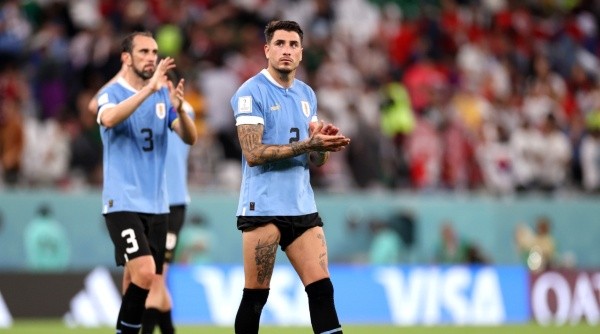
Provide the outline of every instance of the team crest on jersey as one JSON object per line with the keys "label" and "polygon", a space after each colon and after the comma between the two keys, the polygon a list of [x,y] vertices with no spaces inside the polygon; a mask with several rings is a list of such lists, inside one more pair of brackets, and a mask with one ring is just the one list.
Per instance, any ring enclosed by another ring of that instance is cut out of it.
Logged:
{"label": "team crest on jersey", "polygon": [[307,117],[311,116],[310,115],[310,106],[308,102],[309,101],[301,101],[301,105],[303,114]]}
{"label": "team crest on jersey", "polygon": [[166,105],[163,103],[157,103],[156,106],[156,114],[159,119],[164,119],[166,115]]}

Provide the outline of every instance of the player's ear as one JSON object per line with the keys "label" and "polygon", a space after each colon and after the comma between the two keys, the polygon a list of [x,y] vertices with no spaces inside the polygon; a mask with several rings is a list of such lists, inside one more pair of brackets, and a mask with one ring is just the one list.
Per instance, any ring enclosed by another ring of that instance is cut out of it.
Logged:
{"label": "player's ear", "polygon": [[131,65],[131,54],[127,52],[122,52],[121,55],[121,60],[122,64],[129,65]]}

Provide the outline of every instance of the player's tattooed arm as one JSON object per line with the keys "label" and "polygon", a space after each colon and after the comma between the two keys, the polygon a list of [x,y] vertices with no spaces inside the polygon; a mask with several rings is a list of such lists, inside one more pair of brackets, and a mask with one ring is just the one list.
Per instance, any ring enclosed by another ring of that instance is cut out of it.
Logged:
{"label": "player's tattooed arm", "polygon": [[310,150],[309,143],[305,141],[292,142],[292,143],[284,145],[266,145],[262,143],[262,136],[264,128],[262,124],[249,124],[247,125],[239,125],[237,128],[238,137],[242,151],[247,161],[250,166],[255,166],[292,157],[309,152]]}

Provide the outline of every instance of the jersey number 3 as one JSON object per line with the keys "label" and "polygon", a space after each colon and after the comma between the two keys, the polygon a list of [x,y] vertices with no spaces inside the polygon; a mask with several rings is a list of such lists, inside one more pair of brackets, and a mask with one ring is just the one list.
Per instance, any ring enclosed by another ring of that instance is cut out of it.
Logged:
{"label": "jersey number 3", "polygon": [[144,136],[144,141],[147,143],[142,147],[143,151],[147,152],[152,151],[154,147],[153,142],[153,133],[152,129],[148,128],[144,128],[140,130],[142,131],[141,132]]}
{"label": "jersey number 3", "polygon": [[129,229],[123,230],[121,234],[121,235],[130,246],[130,247],[126,248],[126,252],[129,254],[136,252],[139,248],[138,242],[137,242],[134,230],[130,228]]}

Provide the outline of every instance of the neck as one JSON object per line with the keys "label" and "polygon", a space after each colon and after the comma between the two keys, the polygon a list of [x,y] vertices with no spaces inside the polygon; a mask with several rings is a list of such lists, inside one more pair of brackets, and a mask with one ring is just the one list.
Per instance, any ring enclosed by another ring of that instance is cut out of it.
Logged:
{"label": "neck", "polygon": [[290,72],[282,72],[272,67],[270,67],[267,69],[276,82],[282,86],[283,87],[287,88],[291,87],[295,77],[295,70]]}
{"label": "neck", "polygon": [[136,90],[140,90],[144,87],[145,87],[148,82],[148,80],[142,78],[138,75],[131,69],[129,68],[124,74],[123,76],[126,81]]}

